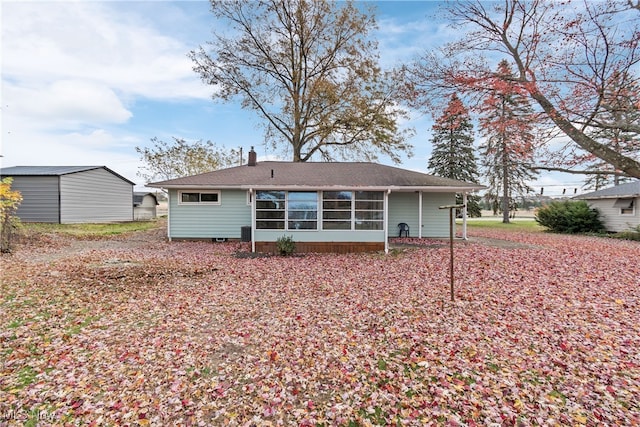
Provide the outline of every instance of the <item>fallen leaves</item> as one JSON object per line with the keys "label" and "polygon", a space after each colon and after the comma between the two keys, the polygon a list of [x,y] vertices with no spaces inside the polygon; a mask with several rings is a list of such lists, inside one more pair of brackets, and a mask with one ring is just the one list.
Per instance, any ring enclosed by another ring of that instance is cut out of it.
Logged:
{"label": "fallen leaves", "polygon": [[[248,249],[247,244],[167,243],[156,241],[138,248],[109,246],[63,256],[65,245],[55,245],[56,257],[23,252],[3,259],[0,290],[0,411],[29,416],[46,413],[40,424],[136,425],[490,425],[640,425],[640,308],[638,299],[640,246],[636,243],[589,237],[477,230],[478,241],[456,243],[456,303],[448,302],[448,248],[439,241],[412,239],[413,246],[395,254],[324,255],[310,254],[300,257],[235,257],[234,252]],[[519,245],[485,246],[481,237],[514,241]]]}

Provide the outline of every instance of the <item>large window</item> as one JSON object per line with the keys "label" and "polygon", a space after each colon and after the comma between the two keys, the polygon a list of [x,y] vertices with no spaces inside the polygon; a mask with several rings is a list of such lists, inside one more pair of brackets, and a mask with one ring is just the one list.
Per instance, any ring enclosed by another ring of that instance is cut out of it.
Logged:
{"label": "large window", "polygon": [[178,203],[183,205],[194,204],[209,204],[220,205],[220,191],[195,192],[185,191],[180,191],[178,194]]}
{"label": "large window", "polygon": [[323,226],[323,230],[350,230],[352,227],[352,192],[348,191],[325,191],[323,194],[322,208]]}
{"label": "large window", "polygon": [[324,230],[382,230],[384,227],[384,196],[383,192],[373,191],[324,191],[322,199],[322,215],[323,221],[322,225]]}
{"label": "large window", "polygon": [[321,193],[321,203],[319,203],[318,192],[312,191],[256,191],[256,229],[289,230],[318,230],[320,217],[323,230],[384,230],[384,193],[379,191],[325,191]]}
{"label": "large window", "polygon": [[383,230],[384,212],[384,199],[383,192],[371,191],[357,191],[355,194],[355,230]]}
{"label": "large window", "polygon": [[256,191],[256,229],[285,229],[285,221],[286,193],[283,191]]}
{"label": "large window", "polygon": [[317,228],[318,197],[316,192],[288,192],[288,213],[287,217],[289,230],[316,230]]}

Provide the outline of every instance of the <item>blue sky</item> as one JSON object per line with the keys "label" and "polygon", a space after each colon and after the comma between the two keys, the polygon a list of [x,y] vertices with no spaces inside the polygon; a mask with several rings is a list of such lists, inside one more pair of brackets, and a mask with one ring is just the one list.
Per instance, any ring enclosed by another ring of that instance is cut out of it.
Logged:
{"label": "blue sky", "polygon": [[[2,167],[22,165],[104,165],[142,186],[145,182],[137,175],[142,164],[134,147],[151,145],[151,137],[169,141],[173,136],[193,140],[204,139],[231,148],[255,146],[259,159],[274,158],[263,146],[263,135],[258,126],[261,120],[254,113],[241,110],[237,104],[225,104],[211,100],[211,88],[200,82],[186,53],[211,39],[213,20],[207,1],[46,1],[4,1],[0,2],[2,30],[2,136],[0,150]],[[388,67],[406,63],[425,50],[445,43],[456,32],[434,17],[440,3],[435,1],[375,2],[379,27],[377,34],[382,65]],[[416,111],[408,125],[415,128],[414,157],[403,159],[401,167],[426,172],[430,151],[431,117]],[[535,187],[545,186],[545,194],[561,193],[562,189],[557,177],[549,175],[535,182]],[[577,180],[570,177],[569,184]]]}

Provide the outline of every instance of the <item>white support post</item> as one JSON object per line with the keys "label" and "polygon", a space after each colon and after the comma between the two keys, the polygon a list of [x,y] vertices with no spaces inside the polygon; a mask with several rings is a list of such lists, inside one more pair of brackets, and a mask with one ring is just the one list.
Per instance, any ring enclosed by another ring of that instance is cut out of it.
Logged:
{"label": "white support post", "polygon": [[418,199],[419,204],[418,209],[419,213],[418,230],[418,237],[422,239],[423,218],[423,192],[419,190],[419,201]]}

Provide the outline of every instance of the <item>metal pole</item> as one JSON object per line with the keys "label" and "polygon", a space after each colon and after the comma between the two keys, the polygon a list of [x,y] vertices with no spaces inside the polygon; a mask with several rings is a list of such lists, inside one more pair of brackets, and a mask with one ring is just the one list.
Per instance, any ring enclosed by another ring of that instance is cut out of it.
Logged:
{"label": "metal pole", "polygon": [[453,213],[455,209],[463,208],[466,206],[463,204],[459,205],[452,205],[440,206],[439,209],[449,209],[449,219],[450,231],[449,235],[450,239],[450,266],[449,270],[450,282],[450,298],[453,303],[454,299],[454,263],[453,240],[453,225],[454,227]]}
{"label": "metal pole", "polygon": [[450,233],[450,293],[451,301],[454,302],[454,263],[453,240],[453,213],[454,209],[450,207],[449,211]]}

